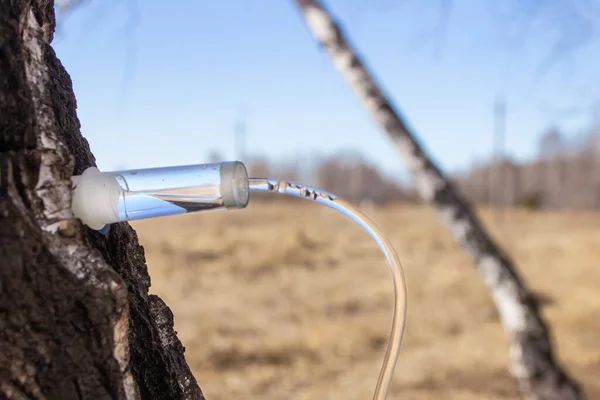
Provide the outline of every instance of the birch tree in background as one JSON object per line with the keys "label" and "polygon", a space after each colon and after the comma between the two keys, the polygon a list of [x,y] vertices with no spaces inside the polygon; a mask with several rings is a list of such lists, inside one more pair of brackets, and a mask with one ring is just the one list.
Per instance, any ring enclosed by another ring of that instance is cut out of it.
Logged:
{"label": "birch tree in background", "polygon": [[295,0],[303,14],[306,23],[314,35],[327,51],[335,66],[348,82],[372,116],[386,133],[408,166],[420,195],[425,201],[434,203],[458,244],[470,255],[490,290],[504,330],[510,341],[511,372],[517,381],[522,398],[534,400],[584,399],[585,395],[578,385],[559,365],[554,354],[548,328],[539,312],[536,300],[520,276],[512,260],[492,239],[467,202],[429,157],[408,127],[400,113],[385,95],[350,45],[340,29],[323,5],[314,0]]}

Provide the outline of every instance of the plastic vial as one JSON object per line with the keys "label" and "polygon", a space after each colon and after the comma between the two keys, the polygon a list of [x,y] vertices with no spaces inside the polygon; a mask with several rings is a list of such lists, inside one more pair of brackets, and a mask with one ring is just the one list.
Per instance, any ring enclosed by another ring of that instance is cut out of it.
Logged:
{"label": "plastic vial", "polygon": [[74,189],[72,208],[74,215],[92,229],[100,230],[110,223],[151,218],[195,212],[245,208],[249,200],[249,187],[247,171],[243,163],[237,161],[183,166],[103,172],[94,167],[87,168],[82,175],[72,177]]}

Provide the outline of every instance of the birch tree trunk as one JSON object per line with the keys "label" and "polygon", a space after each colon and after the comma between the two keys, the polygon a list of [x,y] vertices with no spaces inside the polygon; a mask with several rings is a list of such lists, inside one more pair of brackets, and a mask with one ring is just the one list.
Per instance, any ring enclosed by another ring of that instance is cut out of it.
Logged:
{"label": "birch tree trunk", "polygon": [[173,329],[173,315],[160,298],[147,294],[150,283],[143,252],[135,233],[128,224],[115,225],[109,235],[103,236],[84,228],[70,212],[71,193],[70,176],[95,163],[87,143],[80,133],[71,81],[50,45],[55,27],[54,4],[49,0],[1,0],[0,5],[0,399],[25,399],[203,399],[202,393],[184,360],[184,350]]}
{"label": "birch tree trunk", "polygon": [[510,340],[511,372],[516,379],[523,398],[540,400],[583,399],[584,394],[575,381],[566,374],[556,361],[552,347],[549,331],[539,312],[535,298],[525,285],[508,255],[494,242],[466,201],[428,156],[390,100],[384,94],[343,35],[339,27],[323,6],[314,0],[296,0],[309,28],[330,56],[335,66],[344,77],[376,121],[384,130],[408,166],[413,176],[417,189],[424,200],[435,204],[455,239],[472,258],[490,291],[504,329]]}

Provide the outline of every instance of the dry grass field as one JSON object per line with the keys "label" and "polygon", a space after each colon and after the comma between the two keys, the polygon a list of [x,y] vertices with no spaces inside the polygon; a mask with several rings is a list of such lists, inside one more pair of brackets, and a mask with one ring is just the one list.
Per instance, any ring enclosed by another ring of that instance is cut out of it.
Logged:
{"label": "dry grass field", "polygon": [[[307,202],[278,202],[253,204],[247,210],[174,217],[133,223],[145,248],[152,284],[151,291],[160,295],[175,312],[175,328],[186,349],[186,357],[208,399],[329,399],[362,400],[371,398],[385,348],[391,317],[392,285],[384,257],[367,234],[335,211]],[[515,385],[508,372],[508,346],[489,295],[472,264],[453,242],[432,208],[397,205],[373,210],[370,215],[393,240],[404,266],[408,282],[409,306],[407,329],[390,399],[513,399],[516,395]],[[590,399],[600,399],[600,213],[538,213],[508,210],[500,224],[496,213],[482,210],[482,217],[498,240],[509,250],[532,288],[543,298],[543,314],[551,324],[561,360],[585,387]]]}

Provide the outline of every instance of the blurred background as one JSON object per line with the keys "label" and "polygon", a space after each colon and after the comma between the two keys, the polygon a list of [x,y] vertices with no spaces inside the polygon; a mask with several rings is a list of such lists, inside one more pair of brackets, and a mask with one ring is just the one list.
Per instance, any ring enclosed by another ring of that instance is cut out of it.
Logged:
{"label": "blurred background", "polygon": [[[360,206],[388,233],[406,268],[409,290],[408,327],[390,399],[507,399],[516,397],[516,386],[508,371],[508,346],[489,294],[471,261],[456,245],[433,209],[419,201],[408,172],[391,143],[372,120],[311,35],[293,1],[187,1],[168,3],[155,1],[114,0],[73,2],[60,16],[53,46],[73,80],[82,130],[102,171],[239,159],[245,162],[251,175],[298,181],[329,191]],[[600,394],[600,294],[600,213],[600,86],[598,82],[600,3],[590,0],[519,1],[415,0],[330,0],[325,2],[378,80],[408,120],[430,155],[471,201],[496,240],[507,250],[541,301],[563,363],[593,399]],[[145,251],[154,291],[171,306],[188,361],[208,400],[244,397],[311,399],[370,399],[379,372],[391,319],[392,283],[382,255],[367,234],[334,212],[310,203],[265,197],[251,203],[248,210],[134,222]]]}

